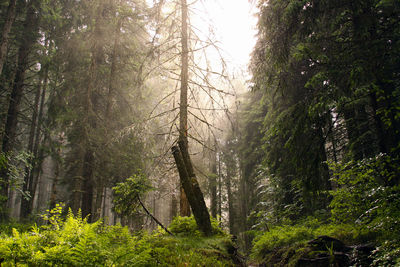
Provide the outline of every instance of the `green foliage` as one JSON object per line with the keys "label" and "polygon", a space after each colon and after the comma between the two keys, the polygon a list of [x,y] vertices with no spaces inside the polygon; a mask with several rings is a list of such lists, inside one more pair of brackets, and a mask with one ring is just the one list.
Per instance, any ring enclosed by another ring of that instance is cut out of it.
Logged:
{"label": "green foliage", "polygon": [[0,170],[5,169],[7,165],[7,158],[5,153],[1,151],[0,154]]}
{"label": "green foliage", "polygon": [[[178,237],[167,236],[162,230],[150,234],[146,232],[140,232],[132,235],[126,227],[105,225],[100,221],[89,223],[79,215],[75,217],[70,211],[65,219],[61,219],[62,205],[59,205],[44,216],[51,224],[40,228],[33,226],[30,231],[23,232],[13,228],[11,236],[0,236],[0,258],[4,260],[2,266],[103,266],[234,266],[228,251],[233,245],[228,236],[222,235],[206,238],[194,235]],[[195,225],[193,217],[190,225]]]}
{"label": "green foliage", "polygon": [[123,182],[117,184],[113,189],[114,196],[113,200],[115,209],[115,211],[121,214],[128,215],[133,214],[136,210],[138,203],[138,198],[146,192],[152,189],[149,181],[143,174],[139,173],[134,175],[127,179]]}
{"label": "green foliage", "polygon": [[355,244],[358,242],[362,242],[369,241],[374,238],[374,233],[364,227],[353,224],[324,224],[317,219],[311,217],[295,225],[291,225],[275,226],[267,232],[259,234],[253,241],[252,258],[259,260],[261,260],[269,253],[279,248],[286,248],[303,244],[310,240],[320,236],[325,235],[336,238],[348,244]]}
{"label": "green foliage", "polygon": [[[169,230],[174,234],[178,235],[179,236],[193,236],[198,237],[202,236],[202,234],[200,230],[199,230],[196,222],[194,216],[186,217],[182,217],[178,216],[173,219],[168,229]],[[225,235],[225,234],[221,228],[220,228],[218,220],[214,218],[211,218],[211,221],[212,231],[214,235]]]}
{"label": "green foliage", "polygon": [[[30,197],[26,192],[22,192],[21,188],[26,174],[26,170],[32,167],[30,162],[32,157],[30,153],[23,151],[17,152],[10,152],[6,154],[2,152],[0,156],[0,170],[7,169],[7,174],[9,178],[8,182],[10,186],[18,190],[22,193],[24,197]],[[4,177],[0,177],[0,179],[4,180]]]}
{"label": "green foliage", "polygon": [[373,262],[372,262],[371,266],[400,266],[400,247],[399,242],[393,241],[385,241],[385,242],[376,248],[372,253]]}
{"label": "green foliage", "polygon": [[344,164],[332,164],[332,168],[335,180],[338,184],[339,188],[332,192],[333,199],[330,205],[332,214],[332,219],[336,222],[355,222],[366,225],[375,231],[379,231],[385,237],[400,236],[400,207],[400,185],[392,185],[398,178],[397,176],[400,171],[400,165],[398,159],[381,154],[377,157],[360,161],[354,161]]}
{"label": "green foliage", "polygon": [[[333,1],[321,1],[315,2],[291,0],[258,0],[258,41],[253,52],[251,66],[254,88],[261,101],[263,131],[254,131],[254,127],[247,127],[253,132],[262,133],[261,137],[249,132],[241,135],[250,138],[243,143],[255,155],[259,155],[257,150],[249,145],[263,140],[262,168],[266,173],[268,201],[265,211],[253,209],[257,215],[268,214],[269,223],[284,219],[297,220],[301,217],[311,215],[317,210],[327,210],[329,202],[328,190],[332,190],[326,161],[359,160],[376,156],[381,152],[398,155],[400,123],[399,118],[399,66],[393,58],[398,58],[399,43],[391,40],[398,40],[400,25],[396,22],[400,9],[399,3],[395,1],[350,1],[338,5]],[[337,196],[335,206],[343,205],[344,213],[338,212],[337,216],[360,216],[366,206],[363,201],[359,202],[355,195],[350,196],[341,190],[342,201]],[[397,189],[388,188],[399,182],[397,177],[385,177],[384,183],[359,176],[358,182],[368,180],[366,187],[358,187],[360,197],[363,189],[376,189],[380,186],[384,186],[383,194],[392,199]],[[252,170],[242,169],[246,185],[250,188],[257,183],[257,177],[250,172],[259,169],[249,164]],[[260,102],[253,100],[248,111],[243,116],[249,126],[256,121],[245,117],[260,110]],[[376,167],[378,172],[384,169],[382,160]],[[351,209],[354,203],[359,210]],[[250,158],[244,155],[243,162]],[[380,206],[386,206],[387,201]]]}
{"label": "green foliage", "polygon": [[0,236],[4,236],[3,237],[12,235],[13,229],[15,229],[19,232],[26,232],[32,229],[32,227],[33,227],[31,223],[23,223],[12,220],[10,220],[5,223],[1,224],[0,225]]}
{"label": "green foliage", "polygon": [[[4,173],[8,177],[0,177],[0,190],[6,183],[8,187],[10,187],[20,192],[22,196],[27,199],[31,198],[31,195],[29,193],[22,190],[25,176],[27,170],[32,168],[30,161],[31,161],[32,155],[24,151],[19,152],[11,152],[7,153],[1,152],[0,157],[0,169],[1,173]],[[0,194],[0,204],[7,201],[8,197]],[[5,214],[8,212],[4,210],[4,205],[0,205],[0,214]]]}
{"label": "green foliage", "polygon": [[57,203],[53,209],[45,211],[47,212],[41,216],[43,220],[48,221],[54,228],[59,229],[61,224],[62,224],[62,215],[63,209],[65,205],[64,203]]}

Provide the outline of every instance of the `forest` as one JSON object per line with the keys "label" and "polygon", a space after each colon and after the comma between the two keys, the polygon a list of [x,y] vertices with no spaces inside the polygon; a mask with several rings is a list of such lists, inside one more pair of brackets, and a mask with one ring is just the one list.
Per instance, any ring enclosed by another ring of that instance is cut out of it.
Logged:
{"label": "forest", "polygon": [[[0,266],[400,266],[400,0],[242,0],[252,7],[256,23],[255,44],[245,67],[234,67],[208,15],[211,11],[206,0],[0,0],[0,220]],[[222,11],[226,5],[236,5],[236,1],[215,0]],[[237,31],[237,42],[244,37]]]}

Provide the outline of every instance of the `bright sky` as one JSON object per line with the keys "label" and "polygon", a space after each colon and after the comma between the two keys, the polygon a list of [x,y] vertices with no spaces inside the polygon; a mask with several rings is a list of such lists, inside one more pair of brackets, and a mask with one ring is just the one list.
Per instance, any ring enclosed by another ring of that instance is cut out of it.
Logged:
{"label": "bright sky", "polygon": [[193,8],[194,14],[192,14],[191,21],[194,26],[206,32],[211,25],[215,33],[215,38],[218,42],[220,48],[224,51],[225,59],[228,63],[228,67],[232,70],[240,68],[246,70],[248,65],[251,53],[255,43],[256,27],[257,20],[255,16],[256,8],[247,0],[201,0],[196,2]]}

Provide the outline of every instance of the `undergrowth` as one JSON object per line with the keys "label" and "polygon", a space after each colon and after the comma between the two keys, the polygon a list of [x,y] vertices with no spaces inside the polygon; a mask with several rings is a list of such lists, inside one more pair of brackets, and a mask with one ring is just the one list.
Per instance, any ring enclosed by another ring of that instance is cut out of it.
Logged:
{"label": "undergrowth", "polygon": [[373,266],[400,266],[400,187],[399,183],[400,163],[399,158],[384,154],[380,154],[375,157],[358,161],[353,161],[342,163],[330,163],[330,168],[332,172],[332,182],[336,185],[336,189],[330,192],[332,199],[329,206],[330,216],[321,221],[313,217],[297,220],[296,224],[287,224],[271,226],[269,232],[256,232],[251,256],[256,260],[265,262],[272,255],[283,255],[284,250],[294,252],[290,257],[301,255],[307,241],[323,235],[338,239],[347,245],[362,244],[368,244],[376,248],[367,256]]}
{"label": "undergrowth", "polygon": [[299,247],[309,241],[323,235],[332,237],[340,240],[349,245],[366,242],[375,239],[374,233],[365,227],[360,226],[353,224],[323,224],[317,219],[313,218],[309,218],[298,224],[292,225],[275,226],[267,232],[257,235],[253,242],[253,247],[251,257],[257,260],[263,260],[267,254],[278,248]]}
{"label": "undergrowth", "polygon": [[61,209],[60,206],[50,212],[44,218],[48,220],[49,225],[41,227],[34,226],[28,231],[20,231],[14,228],[11,235],[3,234],[0,238],[0,257],[3,261],[1,266],[233,266],[228,250],[231,245],[230,238],[220,230],[215,229],[218,235],[206,238],[199,234],[193,224],[194,218],[176,218],[172,224],[171,230],[177,236],[170,236],[160,229],[152,233],[144,231],[132,234],[127,227],[106,225],[101,222],[89,223],[79,215],[75,215],[70,211],[64,220],[61,216]]}

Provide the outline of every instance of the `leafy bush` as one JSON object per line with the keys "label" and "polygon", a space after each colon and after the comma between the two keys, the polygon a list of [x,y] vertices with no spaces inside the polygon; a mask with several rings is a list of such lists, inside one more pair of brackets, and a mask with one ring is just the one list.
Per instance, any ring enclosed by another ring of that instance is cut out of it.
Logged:
{"label": "leafy bush", "polygon": [[114,198],[113,199],[115,211],[120,214],[125,215],[132,215],[136,211],[139,201],[138,201],[143,194],[152,189],[149,181],[145,175],[141,173],[135,174],[123,182],[117,184],[113,189]]}
{"label": "leafy bush", "polygon": [[[178,216],[174,218],[169,227],[169,230],[174,234],[182,236],[198,236],[196,237],[202,236],[202,234],[198,228],[194,217],[193,216],[187,217],[182,217]],[[219,222],[215,218],[211,218],[211,222],[212,230],[214,235],[224,235],[224,233],[221,228],[220,229]]]}

